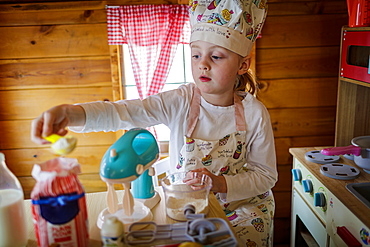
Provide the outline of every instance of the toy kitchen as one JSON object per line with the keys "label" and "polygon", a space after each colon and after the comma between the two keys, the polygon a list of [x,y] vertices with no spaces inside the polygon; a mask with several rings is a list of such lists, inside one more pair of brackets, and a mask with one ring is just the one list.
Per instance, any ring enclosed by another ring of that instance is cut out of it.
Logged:
{"label": "toy kitchen", "polygon": [[322,155],[321,152],[324,148],[317,147],[313,148],[291,148],[290,152],[294,157],[292,173],[293,177],[292,188],[292,215],[291,246],[318,246],[323,247],[328,246],[332,247],[337,246],[370,246],[370,174],[363,169],[356,165],[354,161],[344,156],[330,156]]}
{"label": "toy kitchen", "polygon": [[291,246],[318,246],[322,247],[351,246],[370,246],[370,114],[370,69],[369,65],[370,51],[370,27],[350,27],[346,26],[342,28],[341,53],[335,135],[335,147],[315,147],[293,148],[289,150],[293,157],[292,184]]}

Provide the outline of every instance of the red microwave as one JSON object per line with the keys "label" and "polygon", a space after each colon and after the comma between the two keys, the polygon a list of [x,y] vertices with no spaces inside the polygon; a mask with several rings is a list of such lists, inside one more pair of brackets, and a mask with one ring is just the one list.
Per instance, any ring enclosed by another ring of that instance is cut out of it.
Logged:
{"label": "red microwave", "polygon": [[352,79],[364,82],[370,83],[370,69],[369,65],[370,55],[370,31],[352,31],[344,30],[342,38],[341,63],[341,69],[340,73],[341,77]]}

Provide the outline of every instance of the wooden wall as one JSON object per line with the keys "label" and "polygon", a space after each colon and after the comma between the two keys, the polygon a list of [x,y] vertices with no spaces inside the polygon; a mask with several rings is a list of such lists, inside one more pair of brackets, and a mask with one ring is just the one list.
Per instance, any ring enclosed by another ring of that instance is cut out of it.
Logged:
{"label": "wooden wall", "polygon": [[[1,138],[0,149],[5,155],[7,164],[19,179],[24,188],[26,197],[28,197],[36,181],[30,176],[34,164],[48,160],[55,157],[49,148],[34,144],[30,139],[30,129],[31,121],[45,110],[55,105],[65,103],[74,103],[101,100],[113,100],[110,51],[107,40],[105,4],[97,1],[84,2],[29,4],[18,5],[10,4],[0,4],[0,30],[2,42],[0,46],[0,134]],[[69,156],[78,159],[82,166],[82,173],[80,178],[87,192],[105,189],[105,185],[99,178],[98,172],[101,158],[107,148],[114,142],[116,137],[114,133],[93,133],[91,134],[75,134],[78,139],[78,148]]]}
{"label": "wooden wall", "polygon": [[[107,45],[105,4],[117,4],[118,1],[78,1],[70,2],[56,1],[49,3],[35,0],[32,4],[25,1],[0,1],[0,30],[2,42],[0,46],[0,151],[5,153],[8,166],[19,178],[28,197],[35,180],[30,176],[33,164],[54,158],[49,149],[30,142],[29,133],[31,120],[36,117],[43,111],[56,104],[118,99],[117,93],[120,89],[116,76],[117,61],[114,48]],[[270,112],[274,131],[278,162],[279,180],[274,190],[277,206],[275,222],[274,245],[288,245],[290,225],[291,170],[292,158],[287,150],[291,147],[334,145],[335,118],[339,60],[340,28],[347,23],[346,0],[270,0],[269,13],[262,34],[256,45],[256,71],[261,83],[261,89],[259,96]],[[100,160],[105,151],[116,139],[116,133],[94,133],[77,135],[79,142],[77,148],[70,156],[78,159],[82,166],[81,180],[87,192],[107,190],[105,184],[101,182],[98,173]],[[130,4],[149,3],[149,1],[122,1]],[[152,3],[177,3],[177,1],[163,1],[159,0]]]}

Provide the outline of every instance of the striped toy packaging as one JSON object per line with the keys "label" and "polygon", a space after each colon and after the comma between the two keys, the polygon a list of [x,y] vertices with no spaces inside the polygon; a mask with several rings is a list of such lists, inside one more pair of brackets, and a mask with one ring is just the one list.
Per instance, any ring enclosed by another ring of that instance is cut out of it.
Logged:
{"label": "striped toy packaging", "polygon": [[39,164],[35,164],[32,171],[32,176],[36,179],[36,183],[31,193],[34,228],[39,246],[44,247],[50,246],[69,247],[83,247],[89,245],[88,222],[87,210],[84,189],[77,176],[81,171],[77,159],[70,158],[58,157]]}

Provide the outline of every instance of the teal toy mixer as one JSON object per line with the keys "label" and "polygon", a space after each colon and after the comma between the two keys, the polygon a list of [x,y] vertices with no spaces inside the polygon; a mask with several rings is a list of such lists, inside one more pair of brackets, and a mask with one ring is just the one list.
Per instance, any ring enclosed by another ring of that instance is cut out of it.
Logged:
{"label": "teal toy mixer", "polygon": [[[107,205],[109,206],[100,213],[97,224],[100,229],[107,215],[115,215],[126,227],[134,222],[147,221],[152,219],[152,214],[150,209],[159,202],[160,196],[155,192],[152,180],[154,173],[153,163],[156,162],[159,156],[159,150],[157,142],[153,135],[149,131],[140,128],[136,128],[128,131],[107,150],[102,159],[100,167],[100,177],[106,183],[108,188],[107,195]],[[114,188],[114,184],[123,184],[124,190],[122,203],[118,203],[117,193]]]}

